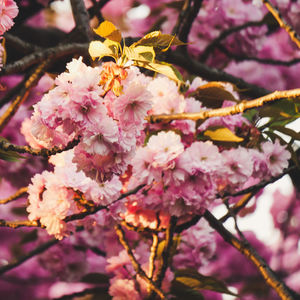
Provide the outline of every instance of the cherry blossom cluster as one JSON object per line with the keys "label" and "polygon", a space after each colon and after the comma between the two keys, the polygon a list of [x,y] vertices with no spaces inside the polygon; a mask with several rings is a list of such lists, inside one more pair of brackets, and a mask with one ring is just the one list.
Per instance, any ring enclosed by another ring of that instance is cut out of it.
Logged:
{"label": "cherry blossom cluster", "polygon": [[[261,144],[260,149],[241,147],[224,149],[208,141],[196,141],[195,137],[211,127],[220,125],[234,131],[242,126],[251,126],[247,120],[239,114],[231,116],[212,118],[204,122],[197,129],[195,121],[173,121],[169,126],[159,124],[147,125],[144,118],[149,114],[192,112],[199,111],[202,105],[197,99],[180,94],[175,83],[166,77],[148,78],[135,67],[122,68],[111,62],[94,68],[86,66],[81,58],[68,63],[67,70],[55,79],[55,86],[34,107],[33,116],[24,122],[22,131],[31,145],[37,147],[63,147],[74,138],[80,137],[80,143],[71,151],[50,160],[56,165],[53,173],[46,171],[40,175],[35,176],[29,190],[30,197],[29,216],[30,220],[39,220],[49,233],[61,238],[67,234],[66,217],[86,209],[83,199],[95,205],[107,205],[116,200],[123,187],[119,178],[131,166],[131,174],[127,173],[124,189],[132,189],[139,185],[147,184],[147,192],[142,191],[128,198],[125,211],[122,202],[119,210],[122,218],[133,225],[155,228],[158,213],[161,227],[167,226],[170,216],[184,217],[195,214],[202,214],[205,209],[217,203],[215,199],[225,192],[236,192],[254,178],[265,179],[278,175],[287,166],[290,154],[278,141],[274,143],[267,141]],[[206,83],[197,77],[191,85],[191,91]],[[229,84],[223,87],[238,97]],[[224,106],[233,104],[225,101]],[[82,200],[76,202],[77,197]]]}

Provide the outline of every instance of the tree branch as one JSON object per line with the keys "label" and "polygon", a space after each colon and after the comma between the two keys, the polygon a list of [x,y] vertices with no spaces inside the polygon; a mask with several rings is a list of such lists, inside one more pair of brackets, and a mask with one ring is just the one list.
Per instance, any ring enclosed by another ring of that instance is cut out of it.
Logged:
{"label": "tree branch", "polygon": [[19,153],[26,153],[30,154],[34,156],[40,156],[47,157],[72,149],[77,145],[78,145],[80,141],[80,137],[77,138],[71,141],[63,148],[56,147],[56,146],[51,149],[44,148],[40,149],[35,149],[29,146],[20,146],[12,144],[6,141],[7,140],[0,139],[0,149],[6,151],[13,151]]}
{"label": "tree branch", "polygon": [[144,279],[154,292],[162,299],[166,299],[165,295],[163,293],[153,282],[146,274],[136,259],[126,239],[125,238],[125,234],[121,226],[119,224],[114,227],[119,238],[120,242],[123,246],[127,253],[135,270],[136,273],[143,279]]}
{"label": "tree branch", "polygon": [[300,58],[296,58],[288,61],[277,60],[264,58],[253,57],[244,55],[240,55],[232,53],[225,47],[221,45],[219,45],[218,49],[224,53],[227,56],[238,62],[245,61],[254,61],[263,64],[274,65],[287,66],[291,66],[300,63]]}
{"label": "tree branch", "polygon": [[0,72],[0,76],[7,75],[11,74],[25,71],[29,67],[35,64],[42,62],[48,58],[52,60],[58,58],[62,57],[66,55],[75,54],[88,55],[88,44],[80,43],[71,43],[69,44],[61,44],[57,46],[51,48],[43,49],[34,53],[28,55],[19,60],[16,61],[3,67]]}
{"label": "tree branch", "polygon": [[201,111],[197,113],[185,113],[173,114],[151,115],[146,117],[146,120],[152,123],[155,123],[163,121],[182,120],[187,119],[196,121],[197,120],[204,120],[208,118],[224,116],[231,115],[239,113],[243,113],[246,110],[262,106],[266,103],[271,102],[285,98],[295,98],[300,97],[300,89],[292,89],[294,90],[276,91],[270,94],[250,101],[242,100],[239,104],[228,107],[221,108],[208,110],[205,111]]}
{"label": "tree branch", "polygon": [[47,242],[40,245],[28,253],[18,258],[17,260],[13,261],[10,263],[1,267],[0,268],[0,275],[1,275],[15,268],[20,265],[24,262],[38,254],[42,253],[43,252],[59,242],[60,241],[56,239],[52,239],[48,241]]}
{"label": "tree branch", "polygon": [[294,295],[295,293],[290,290],[285,284],[285,283],[279,280],[274,272],[267,264],[263,258],[259,256],[259,255],[249,243],[243,242],[238,239],[234,236],[224,227],[222,223],[215,218],[207,209],[204,214],[205,219],[209,222],[209,225],[217,231],[227,243],[231,244],[235,248],[245,256],[255,265],[262,275],[266,282],[268,284],[272,287],[283,300],[295,300]]}
{"label": "tree branch", "polygon": [[91,29],[89,25],[89,15],[83,0],[70,0],[72,9],[73,16],[76,24],[76,28],[79,32],[81,34],[82,38],[81,40],[85,42],[89,42],[92,38],[92,34]]}
{"label": "tree branch", "polygon": [[[180,13],[176,24],[172,32],[172,35],[177,35],[178,37],[181,41],[186,43],[188,40],[188,36],[190,32],[193,23],[197,16],[202,4],[202,0],[185,0],[183,6],[183,7]],[[181,48],[186,50],[186,46],[185,46]]]}
{"label": "tree branch", "polygon": [[6,204],[15,200],[16,200],[27,193],[28,188],[27,187],[23,187],[19,189],[16,193],[9,197],[5,199],[0,200],[0,204]]}
{"label": "tree branch", "polygon": [[50,59],[48,58],[38,66],[26,81],[23,88],[20,92],[20,93],[11,104],[0,118],[0,133],[16,112],[20,106],[27,98],[29,94],[31,89],[37,84],[40,78],[44,75],[45,69],[49,66],[50,62]]}
{"label": "tree branch", "polygon": [[269,0],[263,0],[264,3],[267,8],[277,21],[279,23],[280,27],[284,29],[289,35],[292,41],[300,48],[300,39],[295,30],[284,20],[279,12],[272,4]]}
{"label": "tree branch", "polygon": [[204,63],[213,52],[215,48],[219,45],[221,41],[225,39],[230,35],[236,32],[240,31],[249,27],[258,27],[262,26],[265,22],[264,19],[260,21],[250,21],[238,26],[231,27],[227,29],[220,33],[220,35],[209,44],[204,50],[200,56],[199,60]]}

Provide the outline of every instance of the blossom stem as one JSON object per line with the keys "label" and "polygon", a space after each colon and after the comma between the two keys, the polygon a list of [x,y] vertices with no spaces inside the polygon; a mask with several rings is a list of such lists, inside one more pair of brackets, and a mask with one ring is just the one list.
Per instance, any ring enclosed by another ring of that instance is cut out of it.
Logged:
{"label": "blossom stem", "polygon": [[252,100],[248,101],[243,99],[239,104],[227,107],[202,111],[195,113],[185,113],[171,114],[151,115],[145,118],[151,123],[156,123],[164,121],[181,120],[185,120],[185,119],[197,121],[195,120],[204,120],[208,118],[232,115],[242,113],[246,110],[262,106],[266,103],[271,102],[285,98],[295,98],[300,97],[300,89],[294,89],[292,90],[276,91],[272,93],[262,97]]}

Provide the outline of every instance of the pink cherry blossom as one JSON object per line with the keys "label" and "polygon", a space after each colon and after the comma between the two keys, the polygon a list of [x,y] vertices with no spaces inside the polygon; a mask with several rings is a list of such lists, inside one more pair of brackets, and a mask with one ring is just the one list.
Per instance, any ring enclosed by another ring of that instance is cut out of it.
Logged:
{"label": "pink cherry blossom", "polygon": [[1,0],[0,5],[0,35],[1,35],[12,27],[14,23],[12,20],[12,19],[16,17],[18,13],[18,8],[16,4],[13,0]]}

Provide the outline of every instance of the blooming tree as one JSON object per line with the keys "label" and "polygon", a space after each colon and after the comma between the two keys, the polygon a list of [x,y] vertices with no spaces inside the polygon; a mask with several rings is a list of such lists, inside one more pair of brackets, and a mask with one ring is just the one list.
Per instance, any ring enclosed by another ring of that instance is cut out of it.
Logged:
{"label": "blooming tree", "polygon": [[[300,101],[299,77],[300,49],[300,1],[192,0],[179,1],[115,0],[25,1],[0,0],[0,109],[0,215],[0,232],[2,239],[0,247],[0,291],[5,299],[198,299],[219,300],[228,295],[233,299],[300,299],[299,211],[299,152],[297,148],[300,132],[288,126],[299,117]],[[291,177],[295,189],[288,197],[279,191],[274,194],[271,215],[280,237],[277,245],[269,247],[252,232],[240,232],[239,219],[254,212],[265,187],[287,174]],[[214,212],[218,207],[226,207],[227,213],[218,219]],[[228,231],[226,222],[233,219],[235,231]]]}

